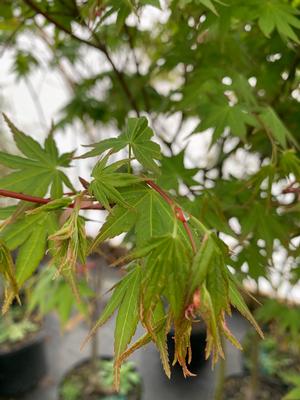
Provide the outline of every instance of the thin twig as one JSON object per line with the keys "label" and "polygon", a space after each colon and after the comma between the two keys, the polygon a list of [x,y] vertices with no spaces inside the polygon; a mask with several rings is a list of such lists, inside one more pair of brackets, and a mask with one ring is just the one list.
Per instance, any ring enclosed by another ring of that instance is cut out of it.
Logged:
{"label": "thin twig", "polygon": [[58,21],[50,14],[46,11],[39,7],[34,1],[30,0],[23,0],[26,5],[28,6],[38,14],[40,14],[49,22],[53,23],[56,27],[70,36],[77,41],[99,50],[105,55],[111,66],[121,86],[137,116],[139,116],[139,110],[135,100],[133,97],[124,77],[123,72],[119,71],[111,57],[106,47],[100,40],[96,34],[92,30],[91,33],[93,37],[96,42],[89,41],[73,33],[71,29],[69,29],[62,24]]}
{"label": "thin twig", "polygon": [[[49,203],[54,200],[50,198],[43,198],[29,195],[12,191],[0,189],[0,196],[12,198],[29,202],[39,204],[47,204]],[[93,204],[91,200],[88,200],[88,202],[83,201],[82,204],[81,209],[90,210],[104,210],[104,208],[101,204],[97,203],[98,204]],[[72,203],[67,206],[69,208],[74,208],[75,204],[76,203]]]}

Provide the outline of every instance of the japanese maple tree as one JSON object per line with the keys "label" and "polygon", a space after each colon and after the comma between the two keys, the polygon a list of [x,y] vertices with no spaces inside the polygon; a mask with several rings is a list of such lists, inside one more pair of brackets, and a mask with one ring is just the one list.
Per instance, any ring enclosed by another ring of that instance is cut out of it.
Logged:
{"label": "japanese maple tree", "polygon": [[[14,171],[0,178],[0,195],[18,200],[17,204],[1,208],[1,271],[7,282],[4,313],[27,279],[34,273],[46,252],[52,255],[54,274],[61,274],[70,285],[78,302],[82,301],[77,286],[77,266],[104,241],[124,233],[133,248],[122,261],[127,263],[127,273],[113,289],[111,297],[91,334],[117,311],[115,334],[116,385],[118,385],[120,365],[133,351],[152,340],[158,348],[166,374],[171,376],[165,337],[172,327],[174,331],[175,359],[182,367],[185,375],[190,376],[187,363],[191,356],[189,340],[193,323],[204,323],[207,331],[206,355],[215,363],[223,353],[220,337],[224,336],[236,346],[241,346],[226,325],[226,314],[230,315],[232,306],[240,311],[262,335],[240,292],[242,280],[247,277],[271,279],[270,272],[274,266],[273,254],[276,249],[283,249],[295,275],[299,278],[299,250],[297,246],[299,235],[299,163],[300,95],[299,1],[175,0],[161,4],[157,1],[63,1],[13,0],[0,4],[0,22],[4,27],[0,39],[15,52],[13,68],[18,79],[27,79],[31,72],[42,67],[39,57],[18,43],[19,34],[27,33],[47,44],[51,54],[47,64],[61,72],[71,90],[71,97],[42,145],[18,129],[9,118],[4,116],[20,154],[0,153],[0,163]],[[55,139],[55,132],[79,121],[85,129],[92,123],[102,131],[109,125],[114,127],[115,137],[95,137],[88,149],[79,149],[75,152],[60,154]],[[97,72],[77,77],[65,71],[63,59],[75,70],[83,62],[86,49],[91,49],[106,66]],[[106,209],[107,219],[92,242],[86,238],[84,213],[86,209]],[[94,163],[89,180],[80,179],[81,187],[70,179],[65,171],[74,159],[91,158]],[[207,136],[207,129],[210,133],[206,153],[196,159],[195,137]],[[153,6],[161,17],[147,28],[142,23]],[[132,338],[140,322],[145,329],[145,335],[132,345]],[[14,266],[10,252],[16,248],[19,252]],[[251,170],[246,161],[255,158],[255,168]],[[239,169],[229,168],[239,158]],[[231,248],[224,242],[229,236],[233,244]],[[167,84],[169,90],[161,90],[161,84]]]}

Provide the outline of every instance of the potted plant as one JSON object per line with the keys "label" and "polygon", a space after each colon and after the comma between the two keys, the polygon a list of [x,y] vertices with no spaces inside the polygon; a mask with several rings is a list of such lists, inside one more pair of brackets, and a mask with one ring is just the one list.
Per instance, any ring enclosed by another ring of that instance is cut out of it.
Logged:
{"label": "potted plant", "polygon": [[0,322],[0,396],[14,396],[22,394],[33,388],[45,376],[47,369],[47,365],[45,353],[45,334],[41,320],[37,318],[34,313],[30,313],[25,300],[23,307],[13,305],[7,313],[1,317]]}
{"label": "potted plant", "polygon": [[[60,384],[59,391],[59,400],[78,400],[83,398],[90,399],[98,399],[117,400],[122,399],[137,400],[141,399],[142,388],[141,383],[141,376],[137,371],[134,363],[128,361],[123,364],[120,371],[120,385],[118,393],[114,390],[114,363],[112,359],[107,359],[103,358],[98,360],[99,366],[91,368],[85,363],[80,363],[65,376]],[[94,384],[89,385],[91,374],[93,374]]]}
{"label": "potted plant", "polygon": [[241,375],[237,376],[230,376],[226,379],[223,392],[223,398],[227,399],[253,398],[266,399],[277,398],[281,399],[288,392],[291,387],[289,380],[287,376],[296,374],[300,372],[299,332],[298,314],[299,316],[299,306],[290,302],[281,300],[274,298],[265,298],[265,302],[257,308],[255,314],[258,320],[263,324],[265,335],[264,341],[258,340],[257,336],[252,330],[247,334],[243,343],[244,352],[243,357],[243,370]]}

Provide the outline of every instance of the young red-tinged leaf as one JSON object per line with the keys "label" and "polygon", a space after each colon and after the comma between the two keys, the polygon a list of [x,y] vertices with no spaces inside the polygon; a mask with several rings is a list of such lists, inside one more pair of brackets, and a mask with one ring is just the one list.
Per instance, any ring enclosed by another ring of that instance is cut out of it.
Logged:
{"label": "young red-tinged leaf", "polygon": [[[120,365],[131,355],[137,350],[151,342],[152,339],[153,341],[153,336],[148,333],[146,333],[141,337],[123,352],[119,358],[118,361]],[[159,334],[162,330],[163,332],[166,324],[166,317],[162,318],[164,319],[158,321],[154,327],[153,325],[152,333],[155,334]],[[165,331],[164,334],[165,336]]]}
{"label": "young red-tinged leaf", "polygon": [[201,297],[201,307],[199,311],[201,316],[205,322],[207,329],[206,349],[205,353],[207,360],[212,353],[212,365],[214,366],[220,356],[224,359],[224,354],[221,343],[220,335],[220,331],[218,325],[218,318],[215,313],[215,310],[213,304],[212,297],[204,285],[200,288],[202,296]]}
{"label": "young red-tinged leaf", "polygon": [[[166,315],[162,301],[159,301],[153,313],[152,319],[151,336],[157,347],[160,354],[161,361],[165,372],[168,378],[171,378],[171,373],[169,359],[167,343],[167,334],[169,330],[169,323],[167,315]],[[162,325],[160,329],[156,328]]]}
{"label": "young red-tinged leaf", "polygon": [[174,356],[173,365],[175,365],[177,361],[181,366],[185,377],[194,376],[196,375],[189,371],[187,364],[191,362],[191,356],[192,358],[191,349],[190,338],[192,327],[192,321],[183,318],[174,321],[174,328],[175,352]]}
{"label": "young red-tinged leaf", "polygon": [[230,341],[232,345],[236,347],[237,349],[242,350],[242,347],[238,340],[237,340],[228,327],[225,318],[225,313],[224,311],[221,320],[221,327],[222,331],[226,338]]}

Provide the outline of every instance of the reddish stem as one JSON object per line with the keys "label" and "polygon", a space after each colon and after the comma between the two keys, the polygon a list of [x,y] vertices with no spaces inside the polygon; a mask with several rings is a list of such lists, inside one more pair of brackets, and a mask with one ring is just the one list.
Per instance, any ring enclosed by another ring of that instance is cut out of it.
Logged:
{"label": "reddish stem", "polygon": [[164,199],[174,210],[177,219],[181,221],[191,243],[192,248],[195,254],[197,250],[195,242],[190,228],[188,224],[188,220],[186,218],[182,209],[178,206],[175,203],[168,195],[168,194],[163,191],[160,187],[151,180],[147,180],[146,183],[151,187],[164,198]]}
{"label": "reddish stem", "polygon": [[[195,253],[196,251],[196,245],[191,231],[186,218],[183,211],[173,200],[167,193],[151,180],[146,180],[146,183],[158,193],[162,196],[165,201],[172,207],[175,213],[177,219],[181,221],[188,236],[191,243],[192,248]],[[54,200],[50,198],[43,198],[29,195],[12,191],[0,189],[0,196],[12,198],[38,204],[46,204]],[[103,210],[104,208],[100,203],[94,204],[89,200],[87,201],[82,200],[80,209],[93,210]],[[74,208],[75,202],[67,206],[69,208]]]}
{"label": "reddish stem", "polygon": [[[44,198],[28,195],[21,193],[19,193],[12,191],[0,189],[0,196],[12,198],[38,204],[46,204],[52,201],[54,200],[50,198],[44,199],[46,198]],[[84,200],[81,209],[92,210],[101,210],[105,208],[100,204],[98,203],[96,204],[91,204],[89,201],[88,204]],[[73,203],[67,206],[69,208],[74,208],[75,204]]]}
{"label": "reddish stem", "polygon": [[191,245],[195,254],[197,251],[196,245],[190,228],[186,220],[185,222],[183,222],[184,229],[185,229],[191,243]]}
{"label": "reddish stem", "polygon": [[171,206],[174,206],[175,204],[173,200],[156,184],[151,180],[146,180],[146,183],[162,196],[167,203]]}

